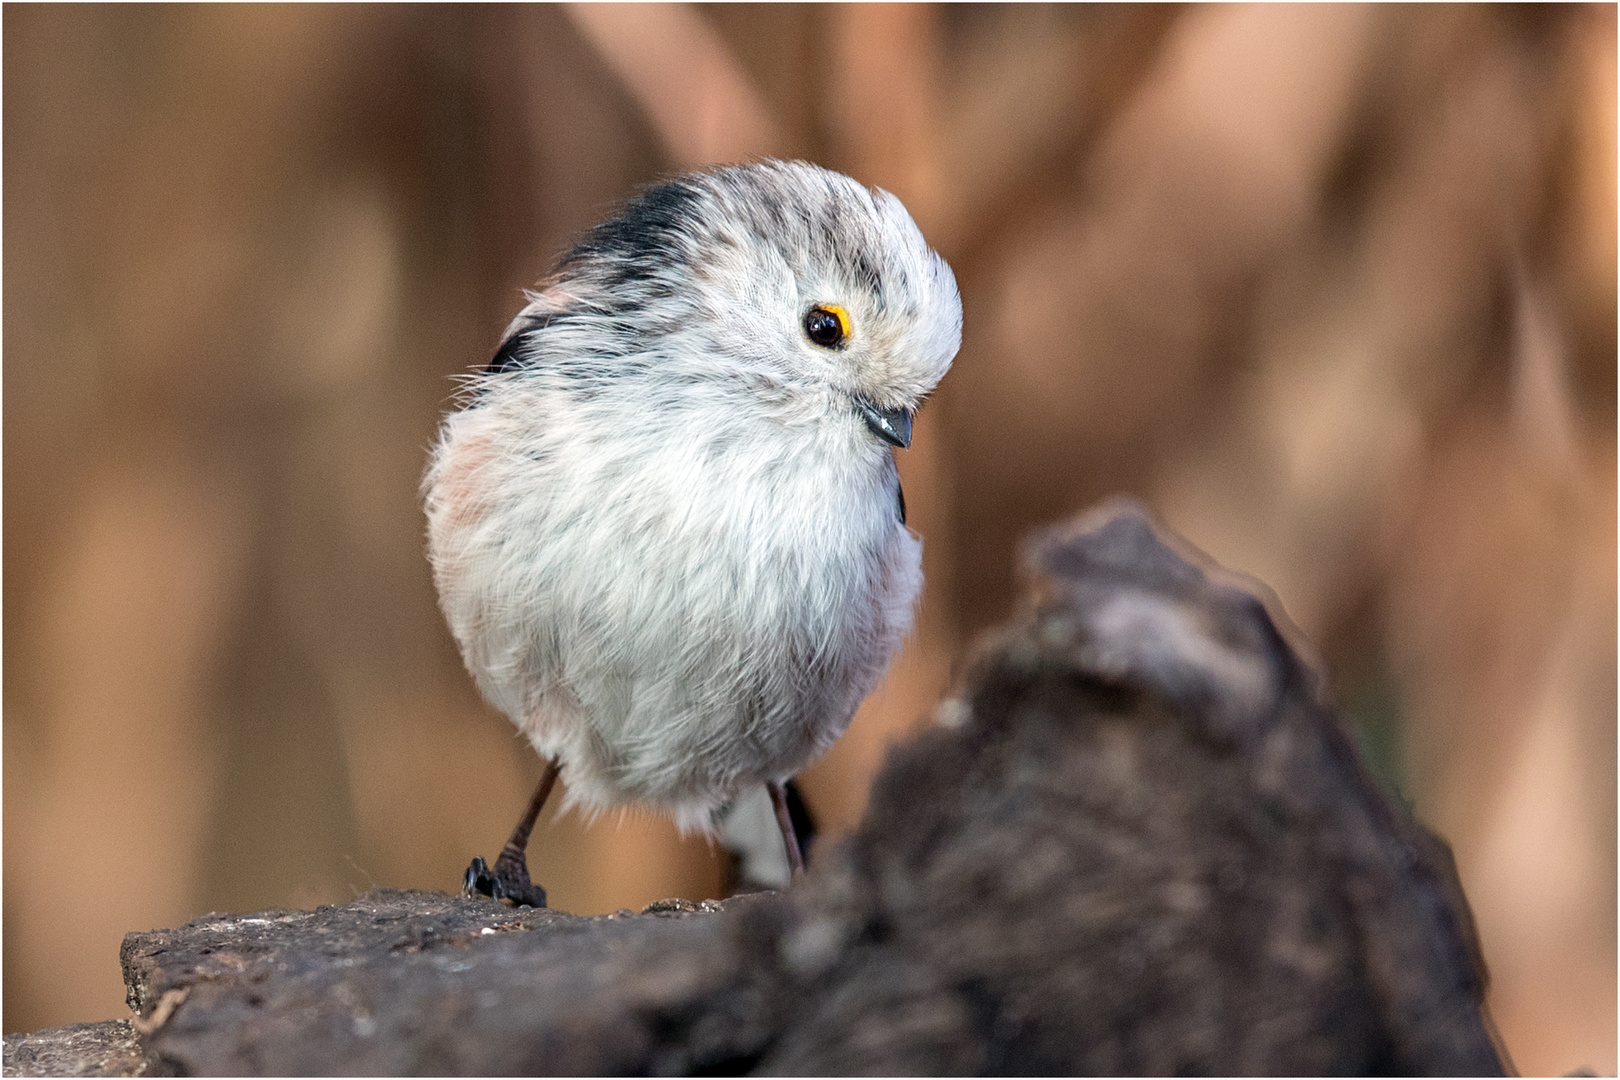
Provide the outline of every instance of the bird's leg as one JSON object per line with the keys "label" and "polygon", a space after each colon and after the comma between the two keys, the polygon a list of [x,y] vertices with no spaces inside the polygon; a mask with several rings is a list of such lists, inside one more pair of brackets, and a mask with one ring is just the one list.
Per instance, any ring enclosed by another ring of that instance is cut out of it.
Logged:
{"label": "bird's leg", "polygon": [[798,880],[805,873],[802,852],[792,820],[784,787],[780,782],[772,780],[765,783],[772,802],[778,824],[781,831],[786,849],[792,880]]}
{"label": "bird's leg", "polygon": [[545,889],[531,882],[526,863],[526,849],[532,829],[558,777],[560,767],[555,760],[548,760],[545,771],[526,808],[491,871],[481,856],[475,857],[464,875],[463,895],[483,894],[516,906],[527,905],[539,908],[547,907]]}

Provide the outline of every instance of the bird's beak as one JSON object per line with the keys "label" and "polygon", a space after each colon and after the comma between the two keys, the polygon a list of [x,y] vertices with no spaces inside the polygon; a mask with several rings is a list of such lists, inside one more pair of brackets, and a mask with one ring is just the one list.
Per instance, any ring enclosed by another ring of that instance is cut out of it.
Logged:
{"label": "bird's beak", "polygon": [[883,409],[857,398],[856,405],[869,428],[886,442],[901,448],[909,447],[912,437],[913,410],[907,408]]}

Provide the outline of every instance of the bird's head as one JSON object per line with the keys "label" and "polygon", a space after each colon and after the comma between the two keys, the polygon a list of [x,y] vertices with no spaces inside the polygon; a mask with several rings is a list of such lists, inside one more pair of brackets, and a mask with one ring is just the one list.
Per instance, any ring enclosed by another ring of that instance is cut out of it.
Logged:
{"label": "bird's head", "polygon": [[515,322],[490,370],[505,371],[561,365],[603,378],[652,369],[688,385],[740,384],[753,386],[768,399],[810,414],[826,408],[859,415],[876,436],[902,447],[910,442],[911,414],[945,374],[960,344],[961,306],[952,270],[931,250],[898,198],[808,163],[767,161],[687,175],[647,189],[586,235]]}

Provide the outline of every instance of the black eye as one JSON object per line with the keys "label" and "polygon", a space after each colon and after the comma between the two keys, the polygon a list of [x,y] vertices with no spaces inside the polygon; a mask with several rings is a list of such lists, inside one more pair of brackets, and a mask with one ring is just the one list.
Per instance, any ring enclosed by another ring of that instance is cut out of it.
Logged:
{"label": "black eye", "polygon": [[813,343],[824,348],[833,349],[842,346],[847,339],[849,334],[847,317],[840,308],[818,305],[810,309],[805,316],[803,325],[806,336]]}

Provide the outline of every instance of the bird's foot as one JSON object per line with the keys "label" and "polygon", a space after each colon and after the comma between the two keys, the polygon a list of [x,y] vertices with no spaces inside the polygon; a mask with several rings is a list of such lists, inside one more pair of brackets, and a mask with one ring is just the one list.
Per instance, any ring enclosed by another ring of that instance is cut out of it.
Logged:
{"label": "bird's foot", "polygon": [[463,895],[470,897],[476,895],[488,896],[511,906],[547,907],[544,888],[531,882],[524,854],[508,846],[498,858],[492,871],[481,856],[474,857],[464,875]]}

